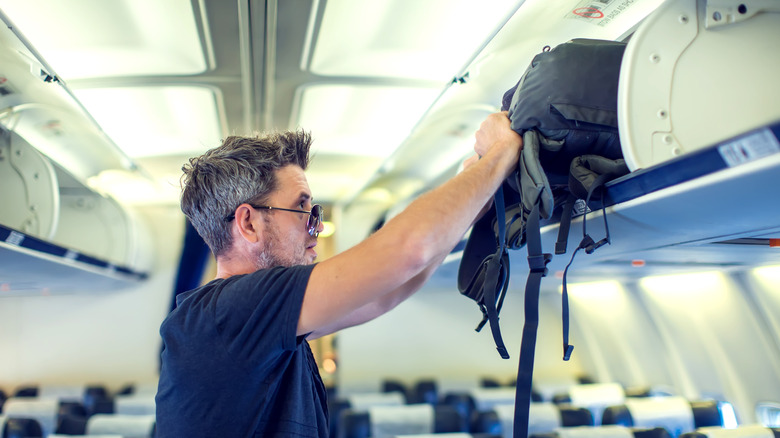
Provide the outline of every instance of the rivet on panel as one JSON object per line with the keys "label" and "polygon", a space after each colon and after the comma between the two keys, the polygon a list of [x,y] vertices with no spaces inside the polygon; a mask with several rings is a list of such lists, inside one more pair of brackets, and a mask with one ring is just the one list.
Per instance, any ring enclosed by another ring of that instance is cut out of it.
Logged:
{"label": "rivet on panel", "polygon": [[650,60],[652,63],[656,63],[660,62],[660,55],[654,53],[650,55]]}
{"label": "rivet on panel", "polygon": [[657,112],[657,117],[660,119],[664,119],[666,118],[668,114],[669,113],[665,112],[667,111],[662,109]]}

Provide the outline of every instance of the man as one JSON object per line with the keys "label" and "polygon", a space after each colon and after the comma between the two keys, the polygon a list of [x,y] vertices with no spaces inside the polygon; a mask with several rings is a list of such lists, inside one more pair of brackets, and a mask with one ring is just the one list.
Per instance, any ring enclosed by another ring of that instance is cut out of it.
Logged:
{"label": "man", "polygon": [[186,165],[181,208],[213,251],[217,261],[217,278],[204,286],[179,296],[178,306],[160,326],[164,345],[157,401],[157,437],[218,437],[279,436],[328,437],[326,394],[307,341],[370,320],[393,308],[420,288],[467,231],[502,182],[516,166],[523,140],[511,128],[505,112],[489,115],[476,134],[475,152],[482,158],[467,160],[464,172],[419,198],[362,243],[315,265],[317,237],[321,228],[321,208],[315,205],[304,172],[307,166],[310,137],[301,131],[276,134],[263,139],[233,137]]}

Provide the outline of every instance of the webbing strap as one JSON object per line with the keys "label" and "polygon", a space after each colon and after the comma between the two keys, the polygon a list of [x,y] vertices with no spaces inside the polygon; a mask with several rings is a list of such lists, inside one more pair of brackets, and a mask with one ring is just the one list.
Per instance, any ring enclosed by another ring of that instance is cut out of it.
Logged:
{"label": "webbing strap", "polygon": [[[567,283],[567,276],[569,268],[572,264],[577,253],[580,249],[584,249],[586,253],[590,254],[603,245],[611,243],[605,208],[606,201],[602,198],[602,211],[605,227],[606,237],[598,242],[596,242],[586,233],[586,228],[587,208],[583,217],[583,237],[578,246],[573,253],[569,262],[564,270],[562,288],[562,308],[563,352],[563,360],[568,361],[575,346],[569,344],[569,305]],[[591,197],[597,188],[603,188],[603,185],[615,176],[608,174],[603,174],[596,178],[590,187],[585,201],[586,205],[589,205]]]}
{"label": "webbing strap", "polygon": [[518,367],[515,406],[513,434],[515,438],[528,436],[529,418],[535,350],[539,317],[538,311],[541,279],[547,274],[546,265],[552,260],[552,255],[542,253],[539,219],[539,202],[537,201],[529,215],[526,230],[529,267],[530,271],[527,279],[524,304],[525,319],[523,328],[521,349]]}
{"label": "webbing strap", "polygon": [[[506,231],[504,198],[502,185],[499,187],[494,197],[496,214],[496,218],[498,226],[498,248],[496,253],[490,257],[486,271],[484,289],[484,303],[487,318],[490,324],[491,332],[495,342],[497,350],[503,359],[508,359],[509,355],[502,339],[498,318],[498,312],[502,304],[508,286],[507,275],[509,274],[508,269],[508,257],[506,257],[505,240]],[[496,305],[496,290],[499,281],[503,282],[498,309]]]}
{"label": "webbing strap", "polygon": [[555,246],[555,254],[559,255],[567,252],[567,245],[573,209],[577,200],[576,196],[569,194],[562,207],[561,221],[560,221],[558,237]]}

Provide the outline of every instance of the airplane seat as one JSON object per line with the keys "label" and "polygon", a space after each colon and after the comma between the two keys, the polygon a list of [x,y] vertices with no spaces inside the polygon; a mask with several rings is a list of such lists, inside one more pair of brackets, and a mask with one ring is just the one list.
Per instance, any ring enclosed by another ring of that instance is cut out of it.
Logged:
{"label": "airplane seat", "polygon": [[109,393],[105,387],[100,385],[93,385],[86,388],[83,399],[85,408],[87,409],[88,415],[92,415],[96,413],[114,413],[114,398]]}
{"label": "airplane seat", "polygon": [[480,387],[488,388],[492,388],[501,387],[503,386],[498,380],[490,377],[483,377],[481,378],[480,379]]}
{"label": "airplane seat", "polygon": [[56,426],[59,407],[59,402],[55,399],[44,399],[25,397],[10,397],[3,406],[3,414],[9,419],[34,419],[39,425],[45,437],[54,432]]}
{"label": "airplane seat", "polygon": [[436,382],[431,379],[423,379],[416,382],[412,389],[409,399],[409,403],[412,404],[425,403],[434,405],[438,403],[438,387]]}
{"label": "airplane seat", "polygon": [[[531,402],[529,416],[529,435],[551,432],[561,427],[568,428],[593,425],[593,417],[588,409],[562,405],[557,405],[551,402]],[[492,409],[485,411],[477,411],[472,415],[471,428],[472,432],[491,433],[498,433],[511,438],[514,422],[514,404],[495,405]]]}
{"label": "airplane seat", "polygon": [[386,393],[393,392],[397,392],[403,394],[404,399],[408,401],[408,390],[405,384],[401,383],[403,382],[387,379],[382,382],[382,392]]}
{"label": "airplane seat", "polygon": [[156,425],[156,419],[154,415],[136,415],[114,414],[96,414],[89,418],[86,425],[86,435],[98,435],[105,434],[109,435],[118,434],[124,436],[131,436],[135,438],[150,438],[154,437]]}
{"label": "airplane seat", "polygon": [[346,410],[350,409],[363,412],[374,406],[398,406],[406,404],[406,399],[404,395],[396,391],[390,392],[357,392],[349,395],[338,397],[328,398],[328,407],[330,436],[338,436],[340,428],[341,430],[342,413]]}
{"label": "airplane seat", "polygon": [[728,429],[719,427],[709,427],[697,428],[696,431],[684,433],[678,438],[780,438],[780,428],[769,428],[755,423],[750,425],[742,425],[735,428]]}
{"label": "airplane seat", "polygon": [[39,422],[33,418],[13,417],[10,418],[0,415],[0,438],[39,438],[45,436]]}
{"label": "airplane seat", "polygon": [[34,398],[38,396],[38,388],[35,384],[30,386],[24,386],[16,389],[12,397],[25,398]]}
{"label": "airplane seat", "polygon": [[462,392],[449,392],[444,395],[440,401],[441,405],[451,406],[464,418],[470,421],[476,410],[476,405],[473,398],[468,393]]}
{"label": "airplane seat", "polygon": [[667,429],[672,436],[676,437],[683,433],[690,432],[698,427],[713,426],[722,426],[722,419],[717,401],[699,401],[691,402],[682,397],[674,396],[664,397],[640,398],[626,399],[625,404],[606,407],[603,414],[602,424],[620,425],[627,427],[662,427]]}
{"label": "airplane seat", "polygon": [[393,438],[503,438],[502,435],[496,434],[474,433],[458,433],[445,433],[423,434],[398,435]]}
{"label": "airplane seat", "polygon": [[776,2],[763,2],[739,0],[708,1],[702,0],[667,1],[644,20],[627,44],[621,66],[618,90],[618,128],[623,154],[630,171],[645,168],[706,147],[758,128],[780,121],[780,88],[776,84],[776,72],[780,70],[780,53],[775,46],[780,37],[780,5]]}
{"label": "airplane seat", "polygon": [[366,410],[346,409],[341,412],[340,425],[337,437],[342,438],[374,438],[391,437],[397,435],[430,434],[461,432],[468,432],[468,421],[454,407],[443,405],[434,406],[425,403],[407,405],[391,406],[375,406]]}
{"label": "airplane seat", "polygon": [[151,382],[143,382],[129,383],[120,388],[115,395],[156,395],[158,386],[158,381],[153,381]]}
{"label": "airplane seat", "polygon": [[66,415],[85,417],[87,417],[87,411],[85,407],[81,402],[73,401],[59,401],[58,416],[59,417]]}
{"label": "airplane seat", "polygon": [[350,403],[345,399],[334,397],[333,398],[329,397],[327,402],[329,421],[329,429],[330,431],[329,436],[333,437],[337,437],[341,424],[341,415],[343,411],[350,408]]}
{"label": "airplane seat", "polygon": [[156,404],[154,395],[144,394],[119,395],[114,398],[114,413],[126,415],[156,415]]}
{"label": "airplane seat", "polygon": [[75,415],[66,413],[59,416],[57,426],[55,432],[56,434],[73,435],[84,435],[86,431],[86,426],[88,419],[86,416]]}
{"label": "airplane seat", "polygon": [[48,436],[47,438],[129,438],[119,434],[101,434],[97,435],[97,434],[90,435],[62,434],[57,433]]}
{"label": "airplane seat", "polygon": [[586,409],[591,413],[593,420],[593,424],[597,426],[601,424],[604,409],[609,406],[620,405],[626,400],[625,391],[621,385],[616,383],[588,383],[584,384],[571,385],[566,393],[561,393],[554,395],[552,399],[553,403],[560,405],[568,405],[573,407]]}
{"label": "airplane seat", "polygon": [[628,438],[671,438],[670,434],[664,428],[652,428],[648,429],[638,428],[632,428],[616,425],[606,425],[602,426],[588,426],[568,428],[560,428],[553,432],[529,434],[529,438]]}
{"label": "airplane seat", "polygon": [[7,396],[5,392],[1,389],[0,390],[0,412],[2,412],[2,408],[4,404],[8,397]]}
{"label": "airplane seat", "polygon": [[695,427],[707,427],[716,426],[720,427],[724,426],[723,416],[721,410],[721,404],[715,400],[702,400],[700,401],[691,401],[691,408],[693,412]]}
{"label": "airplane seat", "polygon": [[41,385],[27,385],[19,387],[14,393],[14,397],[20,398],[30,398],[55,399],[60,401],[60,409],[62,414],[63,406],[67,406],[68,403],[74,403],[81,406],[85,409],[85,413],[77,412],[73,412],[73,409],[79,409],[74,405],[70,405],[68,412],[86,416],[96,413],[113,413],[113,400],[104,386],[99,384],[83,385],[71,385],[43,384]]}
{"label": "airplane seat", "polygon": [[591,426],[595,423],[591,411],[585,408],[570,406],[560,405],[558,407],[561,418],[561,427],[587,426]]}

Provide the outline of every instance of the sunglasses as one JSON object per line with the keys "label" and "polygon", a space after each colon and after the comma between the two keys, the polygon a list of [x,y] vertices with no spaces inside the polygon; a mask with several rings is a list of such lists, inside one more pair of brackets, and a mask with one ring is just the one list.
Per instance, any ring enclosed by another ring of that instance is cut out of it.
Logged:
{"label": "sunglasses", "polygon": [[[323,214],[324,210],[322,206],[318,204],[312,205],[311,211],[289,209],[267,206],[260,206],[247,203],[254,209],[278,210],[310,215],[307,221],[307,231],[310,236],[314,237],[318,237],[319,233],[319,227],[323,220]],[[227,222],[232,221],[235,217],[234,213],[230,214],[223,219]]]}

